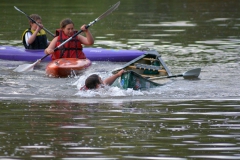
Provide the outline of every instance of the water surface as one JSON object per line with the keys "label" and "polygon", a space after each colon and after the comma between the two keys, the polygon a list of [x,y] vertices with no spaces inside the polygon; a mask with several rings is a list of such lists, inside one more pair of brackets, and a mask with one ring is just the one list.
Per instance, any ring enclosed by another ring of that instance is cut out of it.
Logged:
{"label": "water surface", "polygon": [[[85,78],[92,73],[97,73],[103,78],[110,76],[112,70],[122,66],[124,62],[93,62],[92,66],[85,71],[83,75],[66,78],[50,78],[45,75],[46,62],[37,65],[33,72],[17,73],[12,71],[18,66],[30,62],[0,60],[0,106],[1,110],[0,137],[0,159],[63,159],[67,160],[80,159],[172,159],[180,160],[189,159],[239,159],[239,110],[240,106],[239,63],[239,31],[240,3],[236,0],[227,1],[223,0],[176,0],[170,1],[164,0],[132,1],[122,0],[119,8],[107,17],[93,25],[90,29],[95,38],[95,43],[92,47],[120,49],[138,49],[145,50],[152,49],[157,50],[173,74],[181,74],[191,69],[200,67],[202,71],[198,79],[192,80],[186,80],[182,78],[172,78],[163,86],[145,91],[123,90],[117,87],[110,87],[97,91],[82,92],[78,89],[83,85]],[[45,0],[37,2],[21,1],[14,0],[10,1],[2,0],[0,4],[1,23],[0,34],[0,45],[22,46],[21,41],[21,35],[28,25],[26,16],[15,10],[13,6],[16,6],[28,14],[37,13],[42,15],[44,26],[53,33],[62,19],[68,17],[73,18],[76,30],[83,24],[88,24],[118,1],[96,0],[82,2],[74,0],[70,2],[61,0],[57,1],[49,1]],[[49,41],[53,38],[48,36]]]}

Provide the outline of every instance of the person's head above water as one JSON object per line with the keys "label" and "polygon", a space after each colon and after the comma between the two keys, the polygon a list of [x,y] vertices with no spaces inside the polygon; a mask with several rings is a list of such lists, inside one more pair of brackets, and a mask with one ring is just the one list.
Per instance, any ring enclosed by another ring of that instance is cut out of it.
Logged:
{"label": "person's head above water", "polygon": [[100,85],[104,83],[103,82],[101,78],[96,74],[93,74],[89,76],[85,81],[85,86],[89,89],[95,89],[99,88]]}
{"label": "person's head above water", "polygon": [[109,86],[113,84],[116,79],[121,76],[124,72],[124,70],[120,70],[119,72],[103,80],[101,80],[103,79],[96,74],[93,74],[88,77],[85,81],[85,85],[84,86],[79,89],[81,90],[96,89],[97,89],[104,86],[105,85],[109,85]]}

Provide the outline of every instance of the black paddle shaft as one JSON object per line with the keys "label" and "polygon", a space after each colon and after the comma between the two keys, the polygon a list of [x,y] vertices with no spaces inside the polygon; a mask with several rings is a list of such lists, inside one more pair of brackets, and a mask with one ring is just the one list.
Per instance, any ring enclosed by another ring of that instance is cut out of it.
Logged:
{"label": "black paddle shaft", "polygon": [[[120,4],[120,1],[118,2],[105,12],[93,21],[91,22],[87,25],[86,24],[86,29],[87,29],[95,23],[108,15],[116,9],[117,9]],[[65,44],[74,38],[79,34],[82,32],[83,32],[83,30],[79,30],[78,32],[73,35],[73,36],[69,38],[65,41],[63,42],[58,46],[54,49],[54,53],[56,51]],[[49,54],[46,55],[39,60],[41,60],[45,59]]]}
{"label": "black paddle shaft", "polygon": [[[108,15],[116,9],[120,5],[120,1],[118,2],[105,12],[93,21],[91,22],[87,25],[84,27],[87,29],[95,23]],[[79,34],[84,31],[81,30],[79,31],[73,35],[73,36],[69,38],[54,49],[55,52],[57,50],[66,43],[73,39],[74,38]]]}
{"label": "black paddle shaft", "polygon": [[184,76],[182,75],[184,74],[177,74],[179,75],[175,75],[167,76],[167,78],[180,77]]}
{"label": "black paddle shaft", "polygon": [[[21,66],[17,67],[15,70],[19,72],[28,71],[26,70],[33,69],[33,68],[35,65],[41,63],[39,62],[46,58],[50,54],[46,54],[46,55],[32,64],[28,64],[23,66],[25,67]],[[99,20],[105,17],[111,13],[113,11],[120,5],[120,1],[114,5],[104,13],[96,19],[88,24],[86,27],[86,29],[90,27],[91,25],[95,23]],[[53,50],[56,51],[58,49],[73,38],[75,37],[83,31],[81,30],[80,30],[71,37],[65,41]],[[14,5],[15,9],[19,11],[27,16],[27,15],[16,7]]]}
{"label": "black paddle shaft", "polygon": [[[74,38],[79,34],[84,31],[82,30],[79,31],[65,41],[59,45],[53,50],[56,51],[65,44],[70,41]],[[89,24],[88,26],[87,24],[86,29],[89,28]]]}
{"label": "black paddle shaft", "polygon": [[[18,11],[22,13],[29,19],[34,23],[38,25],[40,28],[40,25],[33,19],[24,12],[15,6],[13,7]],[[43,27],[44,30],[52,36],[55,37],[55,35],[50,32],[50,31]]]}
{"label": "black paddle shaft", "polygon": [[158,79],[169,78],[180,77],[184,77],[185,79],[196,78],[198,77],[201,71],[201,68],[196,68],[194,69],[193,69],[183,73],[183,74],[174,75],[168,76],[158,77],[150,78],[150,80],[154,80]]}

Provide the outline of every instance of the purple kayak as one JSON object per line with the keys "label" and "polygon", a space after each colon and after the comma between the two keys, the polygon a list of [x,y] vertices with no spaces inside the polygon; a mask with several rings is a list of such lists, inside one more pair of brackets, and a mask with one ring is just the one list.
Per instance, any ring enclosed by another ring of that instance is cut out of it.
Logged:
{"label": "purple kayak", "polygon": [[[122,50],[112,49],[92,48],[84,48],[83,51],[88,59],[92,61],[103,61],[122,62],[127,62],[132,60],[137,57],[146,53],[146,51],[134,50]],[[29,50],[21,47],[11,46],[0,46],[0,59],[16,61],[26,61],[33,62],[45,56],[44,50]],[[50,55],[43,60],[44,61],[51,61]]]}

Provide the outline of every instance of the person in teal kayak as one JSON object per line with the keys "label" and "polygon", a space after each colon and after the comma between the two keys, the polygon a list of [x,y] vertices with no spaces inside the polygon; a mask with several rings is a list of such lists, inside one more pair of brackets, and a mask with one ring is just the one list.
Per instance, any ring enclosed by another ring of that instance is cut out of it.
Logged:
{"label": "person in teal kayak", "polygon": [[43,29],[42,20],[40,16],[36,14],[33,14],[29,16],[39,24],[39,26],[31,20],[29,20],[30,28],[26,29],[23,33],[22,38],[22,42],[26,49],[46,49],[50,42],[49,42],[47,38],[46,33]]}
{"label": "person in teal kayak", "polygon": [[56,36],[51,42],[49,46],[45,49],[45,53],[47,54],[51,54],[52,61],[53,60],[61,58],[74,58],[85,59],[86,57],[83,51],[82,43],[84,45],[93,45],[94,43],[94,39],[89,29],[86,29],[86,25],[83,25],[79,28],[85,33],[86,37],[80,34],[73,38],[62,46],[58,50],[54,52],[54,49],[60,45],[60,44],[74,35],[78,31],[74,30],[74,24],[72,20],[68,18],[64,19],[60,22],[60,29],[57,29],[56,32]]}
{"label": "person in teal kayak", "polygon": [[100,79],[102,78],[97,75],[98,74],[93,74],[86,78],[88,79],[85,80],[85,84],[84,86],[79,89],[81,90],[87,90],[96,89],[106,86],[104,85],[108,85],[109,86],[113,84],[115,80],[119,77],[121,77],[121,75],[125,72],[124,70],[120,70],[119,72],[109,77],[104,80]]}

